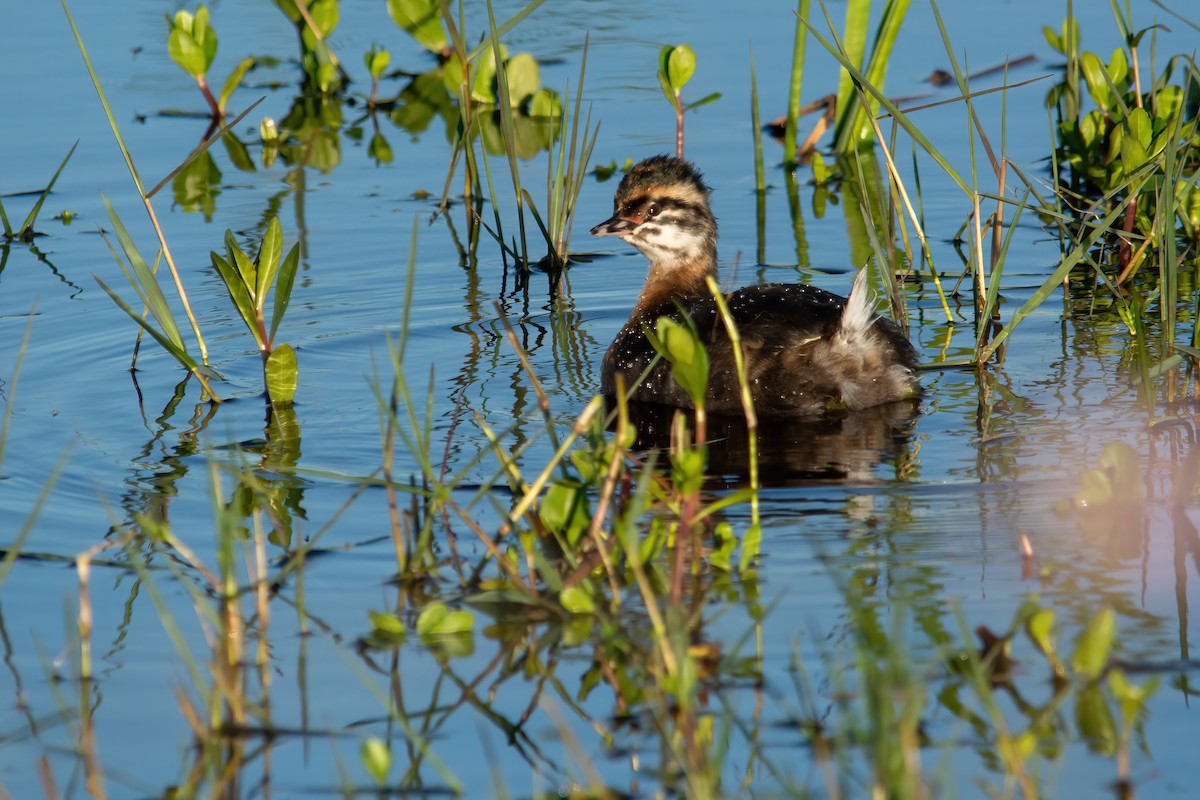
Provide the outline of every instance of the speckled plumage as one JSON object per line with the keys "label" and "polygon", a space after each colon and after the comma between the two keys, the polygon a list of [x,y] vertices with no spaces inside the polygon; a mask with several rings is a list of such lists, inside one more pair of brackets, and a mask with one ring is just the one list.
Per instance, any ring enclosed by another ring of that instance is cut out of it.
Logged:
{"label": "speckled plumage", "polygon": [[[656,353],[644,334],[663,315],[679,321],[689,316],[709,352],[710,374],[706,405],[710,413],[741,412],[740,392],[730,340],[704,279],[717,274],[716,223],[708,203],[709,189],[689,162],[658,155],[640,162],[623,178],[614,198],[614,216],[592,229],[592,235],[616,235],[638,248],[651,260],[645,284],[630,317],[607,350],[602,367],[602,392],[614,395],[618,375],[623,375],[632,400],[688,408],[692,402],[671,377],[670,365],[661,360],[647,372]],[[750,388],[757,414],[764,416],[815,416],[833,408],[859,409],[919,396],[915,351],[893,323],[874,314],[862,272],[848,299],[817,288],[798,284],[765,284],[745,287],[724,296],[743,342]]]}

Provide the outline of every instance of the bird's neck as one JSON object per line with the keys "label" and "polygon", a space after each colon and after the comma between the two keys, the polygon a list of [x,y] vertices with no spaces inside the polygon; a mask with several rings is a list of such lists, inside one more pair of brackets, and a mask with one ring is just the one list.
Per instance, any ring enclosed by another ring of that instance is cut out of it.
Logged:
{"label": "bird's neck", "polygon": [[676,260],[658,259],[650,263],[646,280],[631,316],[658,315],[674,308],[676,303],[710,296],[706,279],[710,276],[715,279],[718,275],[716,249],[709,249],[693,258]]}

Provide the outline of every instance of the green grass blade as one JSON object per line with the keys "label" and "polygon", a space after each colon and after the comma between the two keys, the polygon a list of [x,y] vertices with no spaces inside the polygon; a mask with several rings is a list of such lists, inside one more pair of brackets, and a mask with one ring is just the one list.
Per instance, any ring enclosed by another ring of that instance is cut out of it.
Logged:
{"label": "green grass blade", "polygon": [[803,20],[813,38],[842,65],[863,88],[877,100],[882,108],[887,110],[918,144],[968,196],[973,196],[973,190],[970,184],[959,175],[949,162],[932,144],[916,125],[876,87],[871,85],[857,68],[837,46],[824,38],[810,22]]}
{"label": "green grass blade", "polygon": [[[32,227],[46,199],[78,145],[78,138],[61,163],[48,184],[42,191],[33,207],[17,232],[17,236],[24,236]],[[7,230],[7,220],[5,226]]]}
{"label": "green grass blade", "polygon": [[[496,28],[492,6],[490,0],[487,4],[496,71],[498,113],[500,118],[500,126],[517,206],[517,212],[520,240],[520,248],[523,269],[528,269],[529,264],[523,204],[523,194],[520,177],[517,156],[516,134],[507,73],[500,48],[499,32]],[[552,248],[553,242],[547,238],[547,245]]]}
{"label": "green grass blade", "polygon": [[145,320],[137,313],[112,289],[98,276],[93,275],[93,277],[99,285],[122,310],[157,341],[161,346],[186,368],[194,372],[197,371],[198,365],[183,348],[162,332]]}
{"label": "green grass blade", "polygon": [[[473,61],[485,50],[499,40],[499,37],[505,34],[528,16],[545,2],[545,0],[532,0],[500,26],[494,25],[494,19],[491,20],[491,35],[485,39],[468,53],[468,60]],[[491,18],[491,11],[489,7],[489,18]]]}
{"label": "green grass blade", "polygon": [[139,253],[128,232],[106,197],[102,195],[102,199],[119,242],[124,253],[134,271],[134,276],[127,275],[135,288],[140,288],[139,294],[150,309],[151,313],[179,351],[185,350],[179,330],[165,296],[155,276]]}
{"label": "green grass blade", "polygon": [[131,155],[126,146],[112,111],[86,49],[81,36],[69,11],[66,0],[59,0],[62,6],[91,80],[99,98],[106,117],[117,141],[120,150],[140,196],[145,199],[144,187],[135,167]]}
{"label": "green grass blade", "polygon": [[807,29],[804,21],[808,19],[810,11],[810,0],[798,0],[797,19],[795,28],[784,140],[784,162],[788,165],[796,164],[796,154],[798,119],[802,86],[803,68],[807,37]]}
{"label": "green grass blade", "polygon": [[262,96],[232,120],[218,129],[215,133],[197,147],[174,169],[149,191],[144,195],[145,199],[151,198],[218,141],[223,139],[225,135],[266,98]]}
{"label": "green grass blade", "polygon": [[[765,176],[764,157],[762,143],[762,130],[758,98],[756,76],[752,46],[749,51],[750,67],[750,103],[754,169],[756,191],[760,193],[765,192]],[[795,144],[793,131],[792,144],[793,150],[791,156],[785,155],[785,160],[789,163],[794,162],[794,148]]]}
{"label": "green grass blade", "polygon": [[[870,0],[848,0],[842,37],[839,43],[841,51],[856,69],[865,67],[864,59],[871,4]],[[845,152],[846,139],[853,135],[846,132],[860,110],[854,86],[856,75],[848,70],[840,74],[836,98],[837,118],[835,125],[835,140],[838,144],[837,152]]]}
{"label": "green grass blade", "polygon": [[[33,505],[18,531],[6,545],[6,551],[3,559],[0,563],[0,586],[2,586],[11,567],[23,548],[25,542],[32,532],[35,523],[45,505],[68,462],[72,447],[69,444],[57,461],[43,485]],[[11,390],[8,395],[11,404]]]}
{"label": "green grass blade", "polygon": [[1123,216],[1125,208],[1130,199],[1136,197],[1136,192],[1131,191],[1127,200],[1119,204],[1097,224],[1090,236],[1075,246],[1054,271],[1022,306],[1016,310],[1010,320],[985,349],[980,353],[979,362],[986,362],[1023,319],[1039,307],[1062,283],[1067,274],[1088,254],[1097,241],[1109,233],[1112,225]]}
{"label": "green grass blade", "polygon": [[21,342],[16,352],[16,356],[12,374],[5,391],[6,400],[3,413],[2,421],[0,421],[0,465],[3,464],[4,457],[13,411],[13,400],[19,381],[23,361],[30,341],[33,322],[35,316],[32,310],[27,321]]}

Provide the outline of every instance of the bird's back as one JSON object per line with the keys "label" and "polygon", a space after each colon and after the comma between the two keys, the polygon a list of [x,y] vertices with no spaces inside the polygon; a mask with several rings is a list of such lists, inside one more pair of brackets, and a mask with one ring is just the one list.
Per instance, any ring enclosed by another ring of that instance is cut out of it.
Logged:
{"label": "bird's back", "polygon": [[[725,298],[742,341],[747,380],[759,416],[812,416],[837,407],[862,408],[916,395],[915,352],[892,322],[869,314],[846,313],[847,299],[811,286],[792,284],[763,284],[734,291]],[[700,297],[675,305],[650,309],[630,319],[611,344],[602,366],[602,389],[608,395],[615,393],[616,375],[622,373],[635,401],[690,407],[690,399],[673,380],[670,365],[661,359],[640,382],[656,353],[643,333],[644,326],[652,329],[660,315],[681,321],[688,316],[709,353],[710,371],[706,407],[712,413],[741,413],[741,394],[736,364],[726,328],[712,297]]]}

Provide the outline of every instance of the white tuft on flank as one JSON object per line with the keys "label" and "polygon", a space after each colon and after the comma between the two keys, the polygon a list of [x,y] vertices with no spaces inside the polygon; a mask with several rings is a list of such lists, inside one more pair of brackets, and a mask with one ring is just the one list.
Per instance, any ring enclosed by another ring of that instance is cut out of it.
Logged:
{"label": "white tuft on flank", "polygon": [[842,314],[840,325],[840,334],[847,340],[851,341],[859,337],[869,329],[875,318],[874,297],[867,285],[867,271],[865,267],[856,274],[845,308]]}

